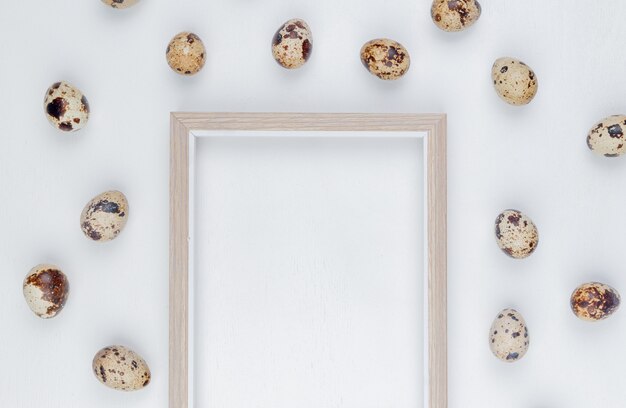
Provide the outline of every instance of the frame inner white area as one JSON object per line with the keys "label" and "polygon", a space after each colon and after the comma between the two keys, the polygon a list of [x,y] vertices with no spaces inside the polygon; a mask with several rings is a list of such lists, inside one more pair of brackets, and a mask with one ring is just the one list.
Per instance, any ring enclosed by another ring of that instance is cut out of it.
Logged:
{"label": "frame inner white area", "polygon": [[280,408],[284,407],[411,408],[424,406],[427,379],[426,338],[426,302],[425,133],[411,132],[193,132],[191,171],[190,356],[191,367],[190,386],[191,406],[207,408]]}

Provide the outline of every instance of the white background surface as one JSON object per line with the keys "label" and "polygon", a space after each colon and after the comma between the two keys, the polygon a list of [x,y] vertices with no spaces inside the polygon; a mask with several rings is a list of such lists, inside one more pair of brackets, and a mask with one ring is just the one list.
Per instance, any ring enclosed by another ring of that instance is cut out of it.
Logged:
{"label": "white background surface", "polygon": [[[3,198],[0,207],[0,345],[0,405],[8,407],[165,407],[167,391],[168,119],[169,111],[281,111],[446,112],[449,116],[449,261],[450,407],[498,406],[521,408],[623,406],[626,398],[621,374],[626,358],[622,352],[626,339],[626,315],[623,311],[595,326],[575,319],[568,308],[569,293],[580,283],[598,279],[626,292],[624,269],[626,160],[595,157],[585,147],[585,133],[598,119],[624,111],[625,2],[483,0],[483,15],[476,26],[460,35],[440,32],[429,19],[430,0],[365,1],[148,1],[123,12],[107,9],[99,1],[3,2],[0,14],[0,118],[0,189]],[[145,391],[131,394],[116,393],[101,386],[90,373],[91,358],[101,346],[123,343],[141,353],[153,369],[154,381]],[[21,282],[30,268],[39,262],[55,262],[67,272],[73,289],[66,308],[58,318],[42,322],[33,316],[22,299]],[[98,245],[83,238],[78,223],[81,208],[92,196],[112,187],[126,192],[132,209],[125,232],[110,244]],[[64,78],[84,91],[93,110],[88,127],[75,135],[59,134],[43,116],[42,99],[48,86]],[[490,84],[490,66],[498,56],[517,56],[536,70],[540,91],[529,107],[511,107],[499,101]],[[492,224],[499,211],[510,206],[524,211],[538,224],[541,240],[537,252],[524,262],[508,259],[495,247]],[[515,307],[526,317],[532,342],[529,353],[519,362],[508,366],[491,357],[486,338],[492,320],[503,307]],[[295,15],[306,19],[314,32],[314,52],[308,64],[299,71],[285,72],[270,58],[269,43],[279,24]],[[402,42],[412,55],[412,68],[401,81],[386,84],[369,75],[361,65],[357,54],[363,42],[382,35]],[[170,38],[181,30],[193,30],[204,40],[208,50],[207,67],[194,78],[177,77],[167,66],[163,53]]]}
{"label": "white background surface", "polygon": [[232,407],[316,408],[337,406],[414,408],[421,405],[423,373],[424,256],[424,165],[421,138],[348,138],[335,136],[295,139],[265,137],[207,138],[198,140],[195,200],[195,324],[196,407]]}

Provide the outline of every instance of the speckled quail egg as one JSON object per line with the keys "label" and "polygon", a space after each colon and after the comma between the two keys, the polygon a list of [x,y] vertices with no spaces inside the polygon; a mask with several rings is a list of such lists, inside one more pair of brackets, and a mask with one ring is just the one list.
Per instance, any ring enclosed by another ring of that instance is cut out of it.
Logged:
{"label": "speckled quail egg", "polygon": [[363,45],[360,52],[360,56],[362,63],[369,72],[381,79],[386,80],[396,80],[403,76],[408,71],[410,64],[410,59],[408,51],[398,42],[388,39],[375,39],[368,42]]}
{"label": "speckled quail egg", "polygon": [[53,84],[47,91],[44,100],[44,107],[47,119],[52,125],[61,130],[68,132],[80,130],[87,124],[89,117],[90,110],[88,101],[79,89],[66,82],[62,81]]}
{"label": "speckled quail egg", "polygon": [[116,191],[108,191],[98,195],[89,201],[82,211],[80,219],[80,225],[85,236],[95,241],[104,242],[109,241],[117,237],[124,227],[127,221],[129,208],[127,200],[123,193]]}
{"label": "speckled quail egg", "polygon": [[493,65],[492,70],[492,78],[494,87],[500,98],[509,104],[514,105],[527,105],[535,96],[538,89],[538,83],[536,75],[531,68],[524,63],[514,58],[504,57],[496,60]]}
{"label": "speckled quail egg", "polygon": [[626,115],[614,115],[604,119],[595,125],[589,132],[587,138],[587,144],[590,150],[600,155],[607,157],[615,157],[623,155],[626,151],[626,145],[624,135],[624,129],[626,129]]}
{"label": "speckled quail egg", "polygon": [[460,31],[473,25],[479,18],[481,14],[481,7],[477,0],[434,0],[431,9],[431,16],[435,24],[441,29],[445,31],[452,32]]}
{"label": "speckled quail egg", "polygon": [[181,32],[174,37],[170,42],[166,50],[166,58],[169,65],[176,73],[183,75],[193,75],[199,72],[204,66],[206,59],[206,51],[203,42],[196,34],[188,32]]}
{"label": "speckled quail egg", "polygon": [[530,341],[528,330],[524,319],[520,313],[513,309],[503,309],[497,316],[493,322],[490,330],[489,341],[491,351],[497,358],[505,362],[514,362],[522,358],[528,350]]}
{"label": "speckled quail egg", "polygon": [[31,310],[39,317],[45,319],[51,318],[57,315],[63,308],[68,298],[70,286],[66,276],[57,266],[46,264],[40,264],[30,270],[23,283],[23,293],[26,301]]}
{"label": "speckled quail egg", "polygon": [[140,0],[102,0],[103,3],[114,8],[118,9],[122,9],[130,7],[136,4]]}
{"label": "speckled quail egg", "polygon": [[150,369],[144,360],[135,352],[123,346],[116,345],[103,348],[97,352],[92,361],[92,369],[97,379],[103,384],[111,388],[122,391],[133,391],[141,389],[148,385],[151,379]]}
{"label": "speckled quail egg", "polygon": [[502,251],[513,258],[520,259],[525,258],[534,252],[537,247],[539,240],[538,231],[535,225],[530,218],[518,210],[508,209],[499,214],[495,222],[495,235],[497,244]]}
{"label": "speckled quail egg", "polygon": [[571,296],[570,303],[571,308],[575,315],[581,319],[587,321],[599,321],[607,318],[619,308],[620,302],[620,295],[616,290],[608,285],[596,282],[589,282],[581,285],[575,289]]}
{"label": "speckled quail egg", "polygon": [[283,24],[274,35],[272,43],[272,51],[274,59],[283,67],[289,69],[299,68],[307,62],[311,55],[313,47],[311,30],[305,21],[300,19],[291,19]]}

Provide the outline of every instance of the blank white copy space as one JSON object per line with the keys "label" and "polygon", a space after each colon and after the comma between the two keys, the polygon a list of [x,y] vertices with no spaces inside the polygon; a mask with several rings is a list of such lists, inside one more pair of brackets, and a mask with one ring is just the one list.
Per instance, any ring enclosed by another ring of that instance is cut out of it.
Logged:
{"label": "blank white copy space", "polygon": [[236,138],[214,137],[199,139],[197,147],[195,230],[196,271],[195,384],[196,407],[208,408],[414,408],[423,406],[423,270],[424,266],[423,235],[423,141],[415,138]]}

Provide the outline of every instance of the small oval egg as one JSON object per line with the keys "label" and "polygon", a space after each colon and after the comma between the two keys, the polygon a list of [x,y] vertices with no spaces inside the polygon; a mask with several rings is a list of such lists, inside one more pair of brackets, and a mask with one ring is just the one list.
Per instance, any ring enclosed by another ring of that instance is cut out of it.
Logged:
{"label": "small oval egg", "polygon": [[490,331],[489,342],[492,353],[499,359],[505,362],[514,362],[522,358],[528,351],[530,340],[527,326],[524,319],[520,313],[513,309],[503,309],[497,316],[493,322]]}
{"label": "small oval egg", "polygon": [[102,0],[103,3],[113,8],[120,9],[124,9],[132,6],[136,4],[140,0]]}
{"label": "small oval egg", "polygon": [[94,241],[105,242],[116,238],[123,229],[127,222],[129,205],[126,198],[123,193],[116,191],[108,191],[98,195],[89,201],[81,213],[80,222],[81,228],[86,237]]}
{"label": "small oval egg", "polygon": [[149,368],[143,358],[133,351],[123,346],[115,345],[104,348],[97,352],[92,361],[92,369],[97,379],[103,384],[111,388],[122,391],[133,391],[141,389],[148,385],[151,379],[151,373]]}
{"label": "small oval egg", "polygon": [[445,31],[450,32],[455,32],[463,30],[474,24],[479,18],[481,14],[481,7],[477,0],[434,0],[431,7],[431,17],[436,26]]}
{"label": "small oval egg", "polygon": [[594,125],[587,135],[587,145],[594,153],[608,157],[617,157],[626,153],[626,145],[624,135],[624,129],[626,129],[626,115],[614,115],[606,118]]}
{"label": "small oval egg", "polygon": [[360,52],[361,62],[370,73],[384,80],[396,80],[403,76],[408,70],[410,66],[410,57],[408,51],[398,42],[385,38],[372,40],[364,44]]}
{"label": "small oval egg", "polygon": [[199,72],[204,66],[206,59],[206,52],[205,47],[202,41],[196,34],[188,32],[181,32],[174,37],[170,42],[166,50],[166,57],[168,64],[172,70],[181,75],[193,75]]}
{"label": "small oval egg", "polygon": [[535,74],[531,68],[524,63],[514,58],[504,57],[496,60],[493,65],[492,70],[492,78],[494,87],[500,98],[509,104],[514,105],[527,105],[535,96],[538,89],[538,82]]}
{"label": "small oval egg", "polygon": [[301,19],[291,19],[283,24],[274,35],[272,43],[272,53],[275,60],[283,67],[289,69],[299,68],[307,62],[311,55],[313,49],[312,36],[311,31],[307,23]]}
{"label": "small oval egg", "polygon": [[575,315],[581,319],[587,321],[599,321],[607,318],[619,309],[621,299],[619,293],[615,289],[608,285],[596,282],[589,282],[581,285],[575,289],[571,296],[570,303],[571,308]]}
{"label": "small oval egg", "polygon": [[495,222],[495,235],[497,244],[502,251],[513,258],[519,259],[526,258],[536,250],[539,240],[538,231],[534,223],[528,216],[517,210],[512,209],[508,209],[499,214]]}
{"label": "small oval egg", "polygon": [[55,317],[62,310],[66,303],[69,293],[70,286],[67,277],[58,267],[48,264],[40,264],[31,269],[23,283],[23,293],[26,301],[31,310],[39,317],[45,319]]}
{"label": "small oval egg", "polygon": [[70,132],[77,131],[83,128],[88,122],[90,110],[89,104],[86,98],[79,89],[64,81],[53,83],[53,85],[47,90],[44,100],[44,108],[48,121],[55,127],[63,131]]}

